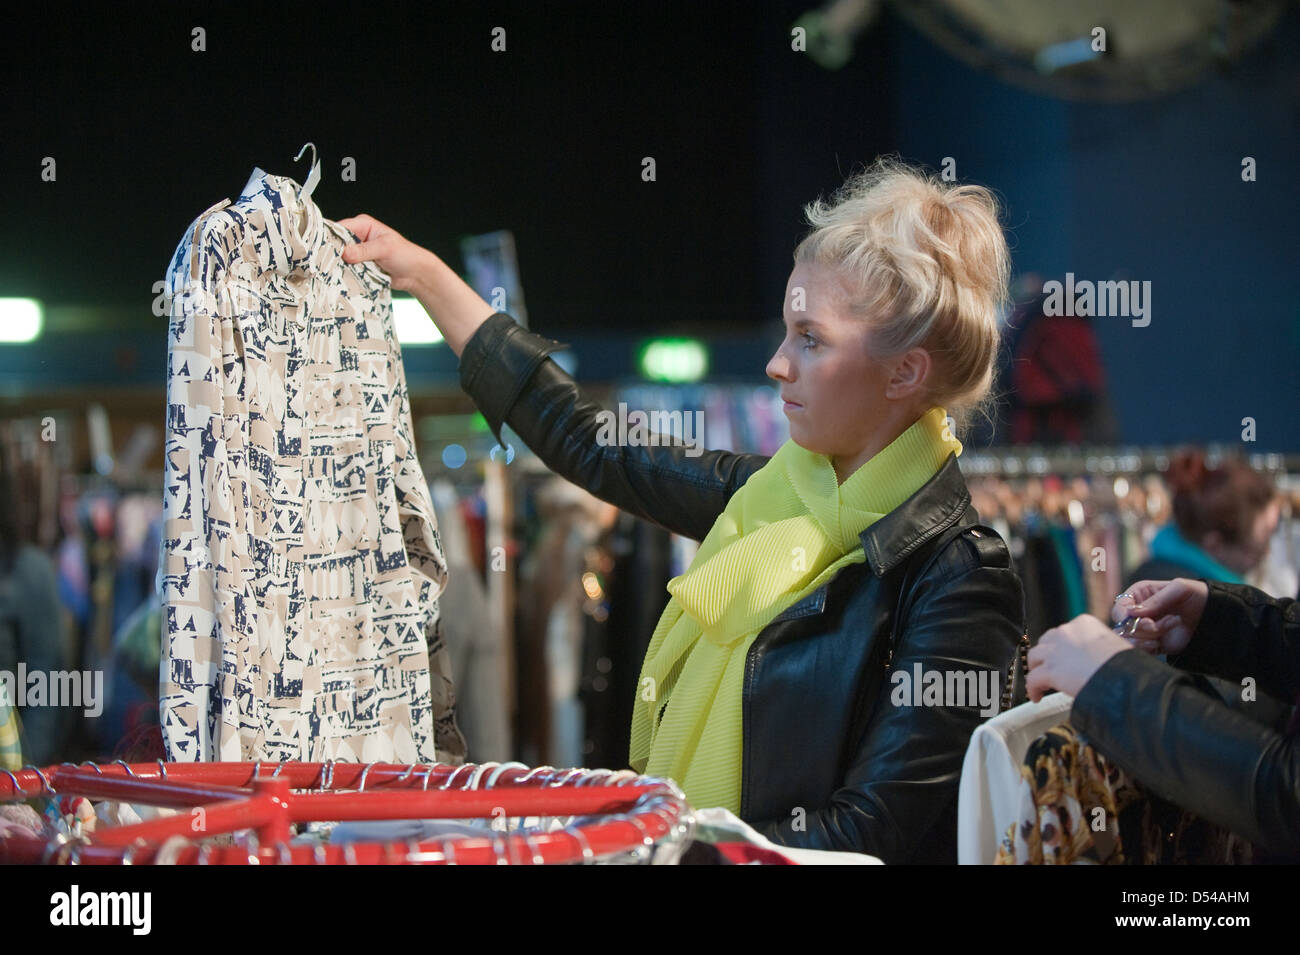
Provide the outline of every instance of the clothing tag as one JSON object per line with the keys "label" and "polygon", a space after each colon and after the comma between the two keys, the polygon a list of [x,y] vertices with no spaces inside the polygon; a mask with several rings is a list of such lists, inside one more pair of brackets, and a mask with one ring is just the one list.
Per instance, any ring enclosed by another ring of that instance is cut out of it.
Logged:
{"label": "clothing tag", "polygon": [[259,167],[255,166],[253,171],[241,192],[241,197],[252,196],[259,188],[259,182],[267,176],[267,173]]}
{"label": "clothing tag", "polygon": [[321,179],[321,165],[318,159],[314,164],[304,183],[303,187],[299,195],[300,201],[303,202],[309,201],[314,191]]}

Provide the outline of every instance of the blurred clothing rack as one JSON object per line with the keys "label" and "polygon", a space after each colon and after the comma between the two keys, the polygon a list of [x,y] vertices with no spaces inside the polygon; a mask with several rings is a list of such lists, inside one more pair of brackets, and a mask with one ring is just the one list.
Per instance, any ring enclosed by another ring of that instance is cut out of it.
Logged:
{"label": "blurred clothing rack", "polygon": [[[1018,447],[1002,449],[994,448],[982,451],[965,451],[958,460],[965,475],[988,475],[1001,477],[1046,476],[1070,477],[1096,475],[1153,474],[1165,472],[1179,448],[1102,447],[1061,449],[1053,448]],[[1300,454],[1266,453],[1245,453],[1238,446],[1206,445],[1206,466],[1213,467],[1223,458],[1235,455],[1240,456],[1255,469],[1272,474],[1300,474]]]}

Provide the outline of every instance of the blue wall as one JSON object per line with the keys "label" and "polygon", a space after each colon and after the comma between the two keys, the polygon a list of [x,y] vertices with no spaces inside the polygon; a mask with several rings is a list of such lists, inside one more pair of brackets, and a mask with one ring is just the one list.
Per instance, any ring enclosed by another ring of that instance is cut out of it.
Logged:
{"label": "blue wall", "polygon": [[[1152,282],[1151,324],[1139,329],[1123,318],[1095,319],[1122,440],[1145,444],[1240,441],[1244,416],[1257,420],[1256,442],[1243,451],[1300,451],[1300,394],[1296,373],[1300,349],[1300,275],[1297,264],[1300,194],[1293,181],[1300,164],[1297,111],[1300,70],[1285,50],[1300,47],[1300,11],[1293,5],[1274,35],[1229,74],[1209,74],[1196,86],[1160,100],[1120,105],[1067,103],[1020,91],[953,59],[909,27],[900,25],[895,74],[899,150],[904,157],[937,167],[945,155],[956,158],[958,177],[993,186],[1007,202],[1016,271],[1099,280],[1122,277]],[[1241,182],[1241,157],[1257,159],[1257,182]]]}

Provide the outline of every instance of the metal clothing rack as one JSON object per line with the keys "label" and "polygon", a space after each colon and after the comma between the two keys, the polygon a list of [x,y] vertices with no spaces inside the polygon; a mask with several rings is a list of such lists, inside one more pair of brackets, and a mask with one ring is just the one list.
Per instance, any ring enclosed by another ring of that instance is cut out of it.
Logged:
{"label": "metal clothing rack", "polygon": [[[192,810],[141,822],[49,837],[17,834],[0,841],[0,864],[548,864],[614,862],[675,865],[695,832],[695,815],[681,791],[671,780],[603,769],[565,769],[509,763],[409,765],[347,762],[283,762],[264,769],[262,762],[172,763],[127,763],[120,760],[110,765],[64,763],[43,768],[0,769],[0,803],[43,797],[62,800],[71,796]],[[377,840],[338,845],[310,844],[294,836],[294,827],[333,821],[436,819],[498,822],[503,829],[487,827],[469,834],[404,841]],[[194,817],[203,822],[196,835]]]}
{"label": "metal clothing rack", "polygon": [[[1002,477],[1041,476],[1077,477],[1094,475],[1107,476],[1158,474],[1166,471],[1178,448],[1105,447],[1045,448],[1030,446],[963,453],[959,459],[961,469],[966,476],[985,475]],[[1213,467],[1226,457],[1240,456],[1255,469],[1275,475],[1300,473],[1300,454],[1264,453],[1243,453],[1238,446],[1210,445],[1205,448],[1207,466]]]}

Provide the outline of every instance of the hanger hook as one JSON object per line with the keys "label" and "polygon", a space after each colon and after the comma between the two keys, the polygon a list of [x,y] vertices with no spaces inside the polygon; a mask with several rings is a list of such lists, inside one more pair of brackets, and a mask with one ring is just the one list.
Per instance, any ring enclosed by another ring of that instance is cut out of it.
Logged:
{"label": "hanger hook", "polygon": [[302,202],[311,196],[320,179],[320,165],[317,150],[313,143],[309,142],[303,145],[294,160],[295,162],[300,161],[307,148],[311,149],[312,158],[308,173],[298,195],[298,200]]}

